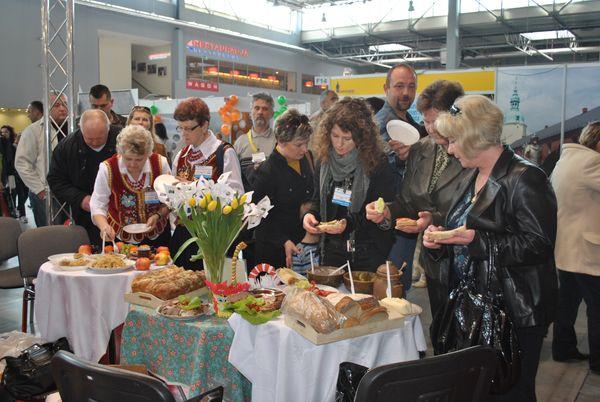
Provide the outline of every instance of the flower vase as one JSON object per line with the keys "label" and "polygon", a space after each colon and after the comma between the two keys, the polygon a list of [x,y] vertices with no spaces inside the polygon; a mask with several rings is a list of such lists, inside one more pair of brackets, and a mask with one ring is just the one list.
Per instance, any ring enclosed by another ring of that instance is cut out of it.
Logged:
{"label": "flower vase", "polygon": [[[210,255],[205,253],[203,257],[205,275],[207,280],[215,284],[218,284],[225,280],[223,277],[225,258],[225,254],[221,254],[218,256]],[[215,313],[218,317],[223,317],[219,310],[219,304],[220,304],[226,301],[226,296],[214,292],[213,290],[209,289],[209,296],[212,300]]]}

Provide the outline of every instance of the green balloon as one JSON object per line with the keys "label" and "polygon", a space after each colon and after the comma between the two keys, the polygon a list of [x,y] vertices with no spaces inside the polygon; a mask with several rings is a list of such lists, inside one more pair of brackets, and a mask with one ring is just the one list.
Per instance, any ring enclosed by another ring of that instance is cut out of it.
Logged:
{"label": "green balloon", "polygon": [[279,105],[284,106],[287,101],[286,97],[282,95],[280,95],[277,99]]}
{"label": "green balloon", "polygon": [[158,113],[158,109],[157,106],[153,105],[150,108],[151,113],[153,116],[157,114]]}

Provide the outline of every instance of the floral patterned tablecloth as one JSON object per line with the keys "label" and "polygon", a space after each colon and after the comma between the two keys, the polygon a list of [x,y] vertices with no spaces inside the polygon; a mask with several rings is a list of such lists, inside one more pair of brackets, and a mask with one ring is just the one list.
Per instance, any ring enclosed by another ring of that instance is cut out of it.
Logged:
{"label": "floral patterned tablecloth", "polygon": [[121,352],[121,364],[144,364],[149,370],[170,382],[183,384],[189,388],[189,398],[222,384],[225,389],[225,401],[251,401],[251,383],[228,362],[228,356],[234,333],[225,319],[213,316],[193,321],[177,321],[158,316],[153,310],[133,305],[126,318],[122,337]]}

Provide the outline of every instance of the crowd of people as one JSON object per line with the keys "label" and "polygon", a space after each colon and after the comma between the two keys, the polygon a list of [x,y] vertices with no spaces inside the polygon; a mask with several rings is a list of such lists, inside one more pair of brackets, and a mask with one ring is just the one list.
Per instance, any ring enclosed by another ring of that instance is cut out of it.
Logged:
{"label": "crowd of people", "polygon": [[[231,144],[220,139],[210,129],[210,111],[203,100],[191,97],[179,103],[173,115],[184,146],[169,162],[149,109],[135,105],[127,119],[112,112],[111,92],[101,84],[90,89],[91,109],[82,114],[77,130],[67,135],[62,124],[66,117],[65,98],[52,98],[53,152],[47,177],[44,169],[47,152],[41,119],[26,128],[16,149],[12,131],[2,126],[3,184],[6,174],[20,177],[16,183],[20,215],[28,192],[37,226],[45,224],[45,191],[47,182],[58,202],[69,205],[74,221],[86,229],[93,244],[100,245],[102,238],[169,246],[174,254],[191,236],[176,220],[171,231],[168,208],[159,201],[152,185],[157,176],[169,172],[185,183],[201,177],[216,180],[224,172],[230,172],[230,185],[239,192],[254,191],[257,198],[268,195],[274,207],[258,229],[240,234],[251,246],[246,254],[249,267],[262,262],[303,271],[313,262],[340,267],[348,261],[355,270],[374,271],[387,260],[408,266],[402,278],[405,291],[411,289],[413,260],[419,286],[427,286],[432,316],[439,316],[451,293],[469,274],[479,287],[490,270],[490,253],[497,253],[495,290],[514,326],[522,354],[520,379],[508,393],[494,400],[535,401],[535,381],[542,341],[554,320],[553,357],[559,361],[589,359],[579,351],[573,327],[580,302],[587,304],[590,370],[600,375],[600,330],[598,312],[600,297],[600,124],[591,122],[582,132],[579,144],[567,144],[550,180],[545,172],[501,143],[503,113],[487,96],[465,94],[460,84],[440,79],[422,90],[416,104],[425,124],[417,123],[407,111],[416,98],[417,76],[410,64],[400,64],[390,69],[384,85],[385,103],[375,110],[376,103],[357,98],[339,99],[334,91],[325,91],[320,99],[321,109],[310,118],[291,108],[273,123],[274,103],[269,93],[254,94],[251,108],[252,128]],[[421,139],[411,146],[391,139],[386,127],[390,120],[402,120],[418,130]],[[191,269],[201,269],[202,261],[189,262],[198,250],[190,246],[175,263]],[[146,223],[148,230],[136,235],[123,230],[125,225]],[[396,229],[396,218],[411,218],[417,223]],[[439,240],[433,233],[454,229],[451,235]],[[382,211],[380,197],[386,202]]]}

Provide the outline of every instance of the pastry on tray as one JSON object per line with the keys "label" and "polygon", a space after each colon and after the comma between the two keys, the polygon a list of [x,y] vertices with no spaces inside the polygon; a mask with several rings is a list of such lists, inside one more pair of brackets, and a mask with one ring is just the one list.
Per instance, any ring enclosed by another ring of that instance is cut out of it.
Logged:
{"label": "pastry on tray", "polygon": [[151,294],[163,300],[172,299],[180,295],[196,290],[205,286],[204,279],[205,281],[204,271],[193,271],[178,267],[173,266],[171,267],[153,271],[139,275],[132,281],[132,292],[142,292]]}

